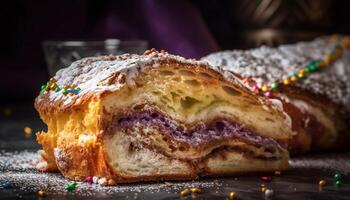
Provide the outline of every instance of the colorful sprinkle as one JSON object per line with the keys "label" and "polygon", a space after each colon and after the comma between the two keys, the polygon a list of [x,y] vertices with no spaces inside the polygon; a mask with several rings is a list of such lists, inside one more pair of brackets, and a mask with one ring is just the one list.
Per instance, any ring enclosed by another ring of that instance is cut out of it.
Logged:
{"label": "colorful sprinkle", "polygon": [[95,176],[93,176],[93,183],[98,184],[98,182],[99,178]]}
{"label": "colorful sprinkle", "polygon": [[75,190],[77,185],[75,181],[73,181],[69,183],[66,185],[66,190],[69,192],[73,191],[74,190]]}
{"label": "colorful sprinkle", "polygon": [[268,198],[270,198],[274,196],[274,191],[271,189],[266,189],[265,193],[265,197]]}
{"label": "colorful sprinkle", "polygon": [[81,88],[77,87],[77,85],[76,84],[68,85],[65,84],[61,89],[57,84],[56,80],[53,78],[51,78],[47,83],[41,86],[41,93],[47,92],[49,91],[53,91],[57,93],[58,92],[62,91],[62,94],[65,95],[70,95],[70,96],[78,94],[80,92]]}
{"label": "colorful sprinkle", "polygon": [[46,195],[46,192],[42,190],[40,190],[37,192],[38,196],[43,197],[47,196]]}
{"label": "colorful sprinkle", "polygon": [[270,92],[266,92],[263,94],[267,97],[271,97],[271,93]]}
{"label": "colorful sprinkle", "polygon": [[27,126],[24,128],[24,132],[27,134],[32,134],[32,129],[30,127]]}
{"label": "colorful sprinkle", "polygon": [[55,90],[57,86],[57,84],[55,83],[51,83],[49,87],[50,87],[50,90]]}
{"label": "colorful sprinkle", "polygon": [[269,182],[273,179],[269,176],[262,176],[261,179],[263,181]]}
{"label": "colorful sprinkle", "polygon": [[284,85],[289,85],[290,84],[290,80],[288,79],[284,79],[283,82]]}
{"label": "colorful sprinkle", "polygon": [[254,85],[253,88],[254,93],[255,92],[259,92],[259,86],[258,85]]}
{"label": "colorful sprinkle", "polygon": [[30,138],[32,134],[33,131],[32,130],[30,127],[27,126],[25,127],[24,128],[25,137],[27,138]]}
{"label": "colorful sprinkle", "polygon": [[59,92],[61,89],[58,87],[57,86],[54,90],[55,92]]}
{"label": "colorful sprinkle", "polygon": [[319,186],[321,186],[321,187],[326,185],[326,181],[324,180],[320,180],[319,182]]}
{"label": "colorful sprinkle", "polygon": [[297,76],[293,76],[290,78],[291,82],[295,82],[297,80]]}
{"label": "colorful sprinkle", "polygon": [[88,176],[86,179],[86,183],[87,182],[90,184],[94,183],[93,182],[93,177],[92,176]]}
{"label": "colorful sprinkle", "polygon": [[336,173],[334,176],[334,180],[336,181],[340,181],[342,178],[340,173]]}
{"label": "colorful sprinkle", "polygon": [[41,93],[45,92],[46,90],[46,84],[43,84],[41,87]]}
{"label": "colorful sprinkle", "polygon": [[[302,68],[296,73],[291,73],[289,77],[289,78],[284,79],[280,82],[274,82],[269,85],[264,84],[263,83],[261,87],[253,86],[253,91],[265,93],[271,90],[274,90],[278,88],[280,84],[288,85],[300,79],[304,79],[307,75],[312,73],[318,70],[322,67],[324,67],[328,66],[342,55],[344,48],[350,48],[350,37],[337,36],[338,45],[336,45],[334,50],[330,50],[325,56],[324,59],[319,60],[319,59],[312,60],[306,65]],[[329,37],[330,40],[333,37]]]}
{"label": "colorful sprinkle", "polygon": [[277,82],[273,82],[273,84],[272,82],[270,86],[272,90],[277,89],[279,85]]}
{"label": "colorful sprinkle", "polygon": [[181,197],[188,196],[190,194],[190,190],[186,188],[187,189],[184,189],[180,191],[180,195]]}
{"label": "colorful sprinkle", "polygon": [[342,185],[342,181],[338,180],[339,181],[335,181],[334,185],[336,186],[334,187],[341,187]]}
{"label": "colorful sprinkle", "polygon": [[237,193],[232,191],[232,193],[231,191],[228,195],[228,198],[229,200],[233,200],[237,199]]}
{"label": "colorful sprinkle", "polygon": [[193,194],[197,194],[202,192],[203,191],[199,188],[191,188],[191,191]]}
{"label": "colorful sprinkle", "polygon": [[305,70],[307,73],[311,73],[312,71],[312,67],[311,66],[307,66],[305,69]]}
{"label": "colorful sprinkle", "polygon": [[263,85],[261,88],[262,91],[264,92],[268,91],[268,86],[267,85]]}
{"label": "colorful sprinkle", "polygon": [[303,73],[298,73],[298,78],[304,78],[305,76],[305,74]]}

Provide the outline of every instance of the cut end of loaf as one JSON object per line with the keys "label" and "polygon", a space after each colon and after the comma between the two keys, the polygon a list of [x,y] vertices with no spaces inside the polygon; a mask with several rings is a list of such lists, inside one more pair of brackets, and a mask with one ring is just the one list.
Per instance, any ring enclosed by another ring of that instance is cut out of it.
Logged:
{"label": "cut end of loaf", "polygon": [[45,109],[40,109],[47,99],[41,99],[37,106],[42,117],[48,125],[48,132],[39,134],[37,139],[43,146],[45,153],[44,158],[48,165],[56,167],[66,178],[81,180],[88,176],[106,177],[113,180],[117,183],[156,180],[179,180],[192,179],[199,176],[216,176],[250,172],[261,172],[279,170],[285,170],[288,166],[288,153],[284,148],[285,143],[290,139],[292,134],[288,120],[282,112],[274,107],[263,97],[256,96],[241,85],[239,78],[228,81],[218,72],[204,66],[198,66],[194,63],[178,62],[173,60],[161,62],[155,66],[149,67],[131,75],[124,71],[117,72],[99,82],[100,87],[110,87],[114,84],[119,84],[117,89],[104,90],[89,94],[89,98],[83,96],[77,96],[84,99],[80,101],[76,100],[74,109],[45,112]]}

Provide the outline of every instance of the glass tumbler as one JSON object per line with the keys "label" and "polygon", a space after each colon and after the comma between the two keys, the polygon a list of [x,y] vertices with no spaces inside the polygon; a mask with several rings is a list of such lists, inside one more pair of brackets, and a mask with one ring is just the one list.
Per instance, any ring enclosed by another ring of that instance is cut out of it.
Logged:
{"label": "glass tumbler", "polygon": [[138,54],[142,54],[147,48],[149,44],[145,41],[141,40],[137,40],[123,41],[116,39],[109,39],[102,41],[43,41],[43,48],[47,65],[49,75],[54,76],[57,71],[62,68],[68,67],[71,63],[82,58],[87,57],[104,55],[108,55],[112,54],[115,55],[127,53]]}

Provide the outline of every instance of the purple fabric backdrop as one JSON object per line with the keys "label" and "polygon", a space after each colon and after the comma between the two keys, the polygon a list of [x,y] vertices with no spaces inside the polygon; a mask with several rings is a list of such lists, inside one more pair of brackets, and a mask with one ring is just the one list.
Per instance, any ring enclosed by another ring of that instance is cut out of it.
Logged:
{"label": "purple fabric backdrop", "polygon": [[217,45],[196,8],[189,1],[183,0],[172,1],[156,0],[146,0],[110,1],[104,7],[100,8],[101,12],[97,14],[91,11],[95,9],[90,1],[81,1],[74,0],[68,1],[32,2],[27,1],[19,5],[14,4],[6,9],[18,10],[8,17],[16,23],[6,22],[4,30],[10,38],[8,49],[3,50],[7,53],[0,56],[1,69],[5,73],[0,82],[0,90],[2,94],[2,100],[7,99],[33,98],[37,93],[41,84],[45,82],[48,78],[41,45],[43,40],[92,39],[96,40],[107,38],[132,39],[143,39],[148,41],[151,48],[163,49],[169,52],[191,58],[198,58],[218,49]]}

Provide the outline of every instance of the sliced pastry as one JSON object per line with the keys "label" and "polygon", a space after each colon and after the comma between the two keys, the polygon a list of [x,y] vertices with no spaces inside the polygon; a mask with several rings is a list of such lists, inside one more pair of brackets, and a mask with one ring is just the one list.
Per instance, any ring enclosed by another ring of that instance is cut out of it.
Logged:
{"label": "sliced pastry", "polygon": [[293,153],[326,150],[333,148],[346,148],[350,140],[350,53],[349,49],[350,43],[349,37],[335,35],[333,36],[322,37],[309,42],[300,42],[296,44],[287,45],[283,45],[276,48],[262,47],[249,50],[238,50],[218,52],[207,56],[202,59],[212,65],[237,74],[255,81],[248,81],[244,83],[251,90],[263,95],[269,96],[271,101],[279,100],[283,102],[282,106],[284,110],[292,120],[292,127],[295,134],[289,144],[290,148]]}
{"label": "sliced pastry", "polygon": [[42,146],[42,161],[37,164],[38,169],[44,171],[59,171],[69,179],[82,180],[89,176],[103,177],[110,184],[126,182],[157,180],[187,180],[202,176],[218,176],[242,173],[284,170],[288,168],[288,154],[286,147],[293,135],[290,117],[280,109],[281,102],[271,102],[266,97],[257,95],[246,87],[242,78],[230,72],[217,68],[213,69],[205,62],[186,59],[163,52],[151,50],[142,55],[131,55],[92,57],[77,61],[67,68],[61,70],[46,84],[42,86],[42,90],[35,102],[35,106],[48,128],[47,132],[37,133],[37,140]]}

